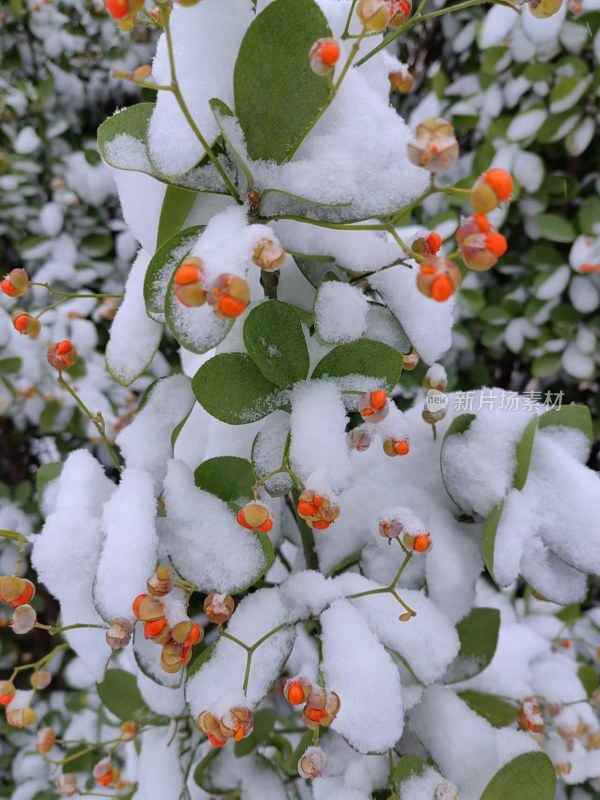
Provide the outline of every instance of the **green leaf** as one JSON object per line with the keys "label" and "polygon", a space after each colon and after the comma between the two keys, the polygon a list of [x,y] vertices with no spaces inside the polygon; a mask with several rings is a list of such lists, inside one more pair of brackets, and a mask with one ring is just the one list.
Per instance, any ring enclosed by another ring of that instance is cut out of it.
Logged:
{"label": "green leaf", "polygon": [[272,731],[277,719],[277,713],[272,709],[262,709],[254,713],[254,722],[253,731],[250,736],[234,744],[234,754],[236,758],[244,757],[249,754],[260,745],[266,743]]}
{"label": "green leaf", "polygon": [[564,112],[573,107],[583,95],[586,91],[591,81],[591,74],[584,77],[580,75],[572,75],[560,78],[553,87],[550,93],[549,100],[550,104],[549,109],[552,114]]}
{"label": "green leaf", "polygon": [[166,292],[169,281],[175,270],[182,260],[187,256],[195,242],[204,230],[206,226],[194,226],[185,229],[172,237],[156,250],[148,265],[145,276],[143,289],[146,308],[146,313],[157,322],[163,322]]}
{"label": "green leaf", "polygon": [[532,375],[537,378],[545,378],[557,375],[561,367],[561,354],[548,353],[541,356],[534,358],[532,362],[531,369]]}
{"label": "green leaf", "polygon": [[503,766],[490,781],[481,796],[480,800],[536,800],[554,800],[556,789],[556,775],[552,762],[545,753],[539,751],[525,753],[518,756]]}
{"label": "green leaf", "polygon": [[594,235],[597,227],[600,222],[600,198],[596,196],[592,196],[583,201],[579,209],[577,216],[578,225],[582,233],[589,235]]}
{"label": "green leaf", "polygon": [[208,413],[223,422],[234,425],[244,424],[259,420],[284,404],[285,399],[277,386],[265,378],[257,366],[248,355],[240,353],[227,353],[215,356],[203,364],[193,378],[192,387],[195,397]]}
{"label": "green leaf", "polygon": [[503,508],[503,502],[490,511],[483,524],[482,537],[482,553],[486,567],[493,578],[494,557],[495,549],[495,540],[498,526],[501,519]]}
{"label": "green leaf", "polygon": [[221,100],[217,98],[213,98],[208,102],[222,135],[228,152],[232,154],[246,180],[246,186],[240,189],[240,196],[245,197],[254,185],[254,178],[248,166],[241,155],[233,145],[224,128],[222,118],[235,118],[232,110]]}
{"label": "green leaf", "polygon": [[599,683],[598,675],[595,668],[592,664],[587,663],[581,665],[577,673],[580,680],[588,696],[590,698],[598,687]]}
{"label": "green leaf", "polygon": [[191,209],[198,195],[193,191],[176,186],[167,186],[161,209],[157,235],[156,248],[160,248],[174,236],[180,232]]}
{"label": "green leaf", "polygon": [[147,708],[139,690],[134,675],[121,669],[107,669],[103,681],[97,685],[98,694],[105,707],[122,721],[133,719]]}
{"label": "green leaf", "polygon": [[86,236],[81,243],[81,249],[87,255],[93,258],[101,258],[108,255],[113,250],[113,236],[96,233]]}
{"label": "green leaf", "polygon": [[248,353],[265,378],[282,388],[288,387],[307,377],[310,364],[308,350],[299,317],[292,306],[277,300],[269,300],[262,303],[250,312],[244,324],[243,334],[244,342]]}
{"label": "green leaf", "polygon": [[226,502],[235,501],[242,498],[251,498],[253,494],[253,487],[255,483],[255,476],[250,462],[242,458],[231,456],[221,456],[206,460],[196,469],[194,474],[196,486],[217,496]]}
{"label": "green leaf", "polygon": [[[83,745],[67,748],[64,754],[64,758],[72,758],[72,760],[68,761],[63,765],[62,772],[67,774],[70,773],[80,772],[90,774],[99,759],[97,751],[93,752],[89,752]],[[77,753],[82,753],[78,758],[73,758]]]}
{"label": "green leaf", "polygon": [[[381,387],[389,392],[395,387],[399,380],[402,367],[402,356],[395,349],[384,343],[368,339],[360,339],[355,342],[340,345],[331,350],[316,366],[312,375],[313,379],[324,377],[343,377],[354,375],[373,377],[381,381]],[[362,387],[356,386],[357,391]]]}
{"label": "green leaf", "polygon": [[471,709],[484,718],[492,725],[497,728],[504,727],[511,724],[515,721],[518,711],[516,706],[497,696],[468,690],[459,692],[458,695]]}
{"label": "green leaf", "polygon": [[525,485],[530,465],[534,440],[538,425],[538,417],[534,416],[527,425],[516,448],[516,467],[513,479],[513,484],[516,489],[522,490]]}
{"label": "green leaf", "polygon": [[394,770],[396,779],[398,783],[401,783],[408,780],[413,777],[419,777],[425,770],[427,765],[422,759],[417,756],[409,755],[401,756]]}
{"label": "green leaf", "polygon": [[308,51],[317,39],[332,35],[325,17],[314,0],[275,0],[257,16],[248,29],[240,47],[234,73],[235,110],[244,133],[248,152],[252,159],[282,163],[294,153],[327,103],[330,93],[328,80],[313,73],[309,66]]}
{"label": "green leaf", "polygon": [[445,683],[452,683],[465,680],[478,674],[484,670],[492,660],[496,650],[500,624],[500,612],[493,608],[474,608],[469,615],[456,626],[460,641],[460,652],[454,661],[449,667],[445,677]]}
{"label": "green leaf", "polygon": [[228,790],[219,788],[212,783],[211,768],[215,759],[220,755],[221,751],[219,748],[212,748],[201,760],[197,765],[194,772],[194,780],[197,785],[210,795],[219,794],[226,794]]}
{"label": "green leaf", "polygon": [[539,427],[542,428],[554,426],[563,426],[572,428],[581,432],[587,438],[590,450],[593,443],[593,427],[590,410],[587,406],[574,404],[570,404],[554,409],[550,409],[539,417]]}
{"label": "green leaf", "polygon": [[21,367],[22,360],[18,357],[8,357],[10,358],[0,359],[0,374],[9,374],[17,372]]}
{"label": "green leaf", "polygon": [[568,243],[573,242],[577,235],[574,227],[565,217],[554,214],[544,213],[537,216],[534,220],[537,231],[540,238],[555,242]]}
{"label": "green leaf", "polygon": [[36,489],[37,503],[40,514],[43,516],[43,499],[44,493],[48,485],[54,480],[60,476],[63,468],[63,462],[52,462],[41,465],[38,469],[36,475]]}
{"label": "green leaf", "polygon": [[[106,163],[114,168],[142,172],[152,175],[149,163],[145,167],[143,158],[128,162],[122,151],[122,146],[128,149],[134,144],[130,139],[135,139],[139,144],[137,148],[141,154],[142,146],[145,154],[147,133],[149,121],[155,107],[155,103],[139,103],[123,110],[106,119],[99,127],[97,133],[98,145],[101,156]],[[127,162],[134,166],[126,166]]]}

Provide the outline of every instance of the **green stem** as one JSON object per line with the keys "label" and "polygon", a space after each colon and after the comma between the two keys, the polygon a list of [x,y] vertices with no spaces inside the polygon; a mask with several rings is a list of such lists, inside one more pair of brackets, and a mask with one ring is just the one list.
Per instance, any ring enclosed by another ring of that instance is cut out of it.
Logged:
{"label": "green stem", "polygon": [[466,0],[448,8],[444,8],[425,14],[416,14],[408,20],[362,58],[357,61],[355,65],[357,67],[361,66],[382,50],[386,48],[400,36],[420,23],[449,13],[453,13],[474,6],[483,4],[484,0]]}
{"label": "green stem", "polygon": [[176,70],[171,28],[170,25],[170,9],[161,8],[161,20],[165,33],[171,76],[172,91],[176,99],[181,111],[193,132],[223,180],[229,193],[238,204],[242,203],[239,195],[221,164],[207,141],[202,134],[195,122],[184,99],[178,84]]}
{"label": "green stem", "polygon": [[34,663],[26,664],[14,668],[11,676],[8,680],[12,683],[19,672],[32,669],[35,670],[43,666],[51,660],[54,656],[68,647],[68,643],[63,643],[53,648],[51,651]]}
{"label": "green stem", "polygon": [[105,293],[74,293],[66,292],[53,288],[46,282],[41,282],[29,281],[27,285],[41,287],[46,289],[51,294],[65,298],[65,300],[70,299],[90,298],[99,299],[108,299],[112,298],[117,299],[123,299],[124,294],[117,293],[113,294]]}
{"label": "green stem", "polygon": [[34,627],[48,631],[52,635],[56,635],[69,630],[84,628],[108,629],[107,625],[87,623],[76,623],[66,626],[50,626],[39,623],[35,623]]}
{"label": "green stem", "polygon": [[408,215],[424,201],[428,197],[439,190],[435,185],[434,180],[434,176],[432,175],[429,187],[411,203],[397,212],[390,221],[391,225],[395,226],[402,219]]}
{"label": "green stem", "polygon": [[390,586],[390,590],[395,588],[403,573],[406,568],[412,557],[412,552],[407,552],[405,558],[400,567]]}
{"label": "green stem", "polygon": [[224,638],[228,639],[232,641],[241,647],[248,652],[250,651],[250,647],[240,640],[223,630],[220,635]]}
{"label": "green stem", "polygon": [[26,536],[17,532],[9,530],[0,529],[0,538],[4,538],[19,542],[24,544],[28,541]]}
{"label": "green stem", "polygon": [[276,216],[265,217],[265,221],[279,221],[283,220],[294,221],[335,230],[389,230],[389,224],[360,224],[334,223],[296,215],[274,215]]}
{"label": "green stem", "polygon": [[417,253],[402,239],[394,228],[390,225],[391,226],[387,229],[397,243],[406,254],[411,258],[419,262],[423,261],[424,257]]}
{"label": "green stem", "polygon": [[94,424],[108,452],[111,459],[118,470],[122,470],[122,465],[106,435],[105,430],[104,421],[100,413],[94,415],[85,405],[71,386],[67,383],[62,374],[59,374],[58,383],[69,393],[85,416]]}

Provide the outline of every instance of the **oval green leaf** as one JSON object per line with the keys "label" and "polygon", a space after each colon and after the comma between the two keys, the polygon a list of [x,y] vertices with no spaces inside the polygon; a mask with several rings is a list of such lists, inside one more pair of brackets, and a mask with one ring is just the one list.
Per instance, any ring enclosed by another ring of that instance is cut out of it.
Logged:
{"label": "oval green leaf", "polygon": [[194,191],[176,186],[168,186],[166,190],[161,209],[158,228],[156,247],[160,248],[181,230],[190,211],[198,195]]}
{"label": "oval green leaf", "polygon": [[493,572],[494,564],[495,542],[497,531],[501,518],[504,504],[502,503],[490,511],[483,524],[482,539],[482,552],[485,565],[493,579],[495,573]]}
{"label": "oval green leaf", "polygon": [[556,789],[556,775],[552,762],[545,753],[539,751],[526,753],[516,757],[501,768],[488,784],[481,796],[481,800],[546,800],[554,800]]}
{"label": "oval green leaf", "polygon": [[456,626],[460,641],[460,650],[458,655],[447,670],[444,681],[450,683],[466,680],[480,673],[489,665],[496,651],[500,624],[500,613],[498,609],[492,608],[474,608],[469,615]]}
{"label": "oval green leaf", "polygon": [[563,426],[572,428],[579,431],[585,436],[588,441],[590,450],[593,442],[593,425],[590,411],[587,406],[582,405],[571,404],[554,409],[550,409],[539,417],[539,428],[558,426]]}
{"label": "oval green leaf", "polygon": [[248,153],[252,159],[282,163],[294,153],[327,103],[330,95],[329,81],[314,74],[309,65],[308,52],[317,39],[332,35],[325,17],[314,0],[275,0],[257,16],[248,29],[240,47],[234,73],[235,110],[245,136]]}
{"label": "oval green leaf", "polygon": [[242,499],[250,499],[253,495],[253,487],[255,483],[255,476],[250,462],[243,458],[232,456],[221,456],[209,459],[201,464],[195,471],[194,476],[196,486],[217,496],[226,502],[230,502]]}
{"label": "oval green leaf", "polygon": [[108,669],[105,674],[103,681],[97,685],[98,694],[102,702],[107,709],[121,720],[132,720],[146,709],[146,705],[138,688],[136,680],[134,675],[121,669]]}
{"label": "oval green leaf", "polygon": [[353,375],[359,375],[376,378],[381,381],[382,388],[389,392],[395,387],[399,380],[402,367],[402,356],[395,349],[384,343],[368,339],[360,339],[355,342],[339,345],[329,352],[317,365],[313,373],[312,378],[330,377],[335,378]]}
{"label": "oval green leaf", "polygon": [[310,365],[308,351],[300,320],[292,306],[277,300],[270,300],[262,303],[250,312],[245,322],[243,332],[244,342],[248,353],[265,378],[282,388],[286,388],[307,377]]}
{"label": "oval green leaf", "polygon": [[181,231],[169,239],[159,248],[149,262],[144,281],[144,299],[148,316],[159,322],[164,322],[164,309],[167,286],[171,277],[179,263],[189,252],[198,237],[204,231],[204,226],[194,226]]}
{"label": "oval green leaf", "polygon": [[470,708],[485,719],[493,726],[497,728],[504,727],[513,723],[517,716],[518,710],[516,706],[497,696],[469,690],[467,691],[459,692],[458,695]]}
{"label": "oval green leaf", "polygon": [[227,353],[215,356],[200,367],[192,382],[192,389],[196,398],[209,414],[223,422],[234,425],[245,424],[259,420],[284,404],[286,398],[275,384],[265,378],[257,366],[248,355],[240,353]]}
{"label": "oval green leaf", "polygon": [[516,466],[513,478],[513,484],[516,489],[521,490],[524,488],[527,478],[531,461],[533,446],[535,435],[538,425],[538,417],[534,416],[527,425],[517,446],[515,454],[516,460]]}

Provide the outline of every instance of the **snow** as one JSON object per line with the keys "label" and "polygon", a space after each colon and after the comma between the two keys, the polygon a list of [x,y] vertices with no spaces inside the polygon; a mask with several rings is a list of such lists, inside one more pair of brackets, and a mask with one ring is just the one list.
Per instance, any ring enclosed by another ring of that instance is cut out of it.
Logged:
{"label": "snow", "polygon": [[298,383],[291,394],[292,411],[290,417],[291,435],[290,462],[294,470],[308,488],[323,494],[335,493],[341,490],[349,479],[350,465],[347,446],[345,440],[346,412],[339,389],[331,382],[323,380]]}
{"label": "snow", "polygon": [[335,281],[326,281],[320,286],[315,304],[315,323],[318,334],[324,342],[335,344],[347,343],[365,336],[369,304],[366,297],[362,290],[352,285]]}
{"label": "snow", "polygon": [[[453,297],[443,303],[439,303],[421,294],[416,287],[416,270],[400,265],[379,272],[369,278],[369,283],[380,295],[383,301],[398,320],[413,346],[426,364],[431,364],[437,361],[451,345],[451,332],[455,301]],[[427,324],[422,324],[426,318]]]}
{"label": "snow", "polygon": [[141,735],[141,749],[139,763],[139,782],[134,796],[140,800],[179,800],[184,786],[184,778],[180,762],[179,749],[170,741],[172,734],[172,726],[151,727]]}
{"label": "snow", "polygon": [[226,504],[217,497],[195,487],[192,471],[180,461],[170,461],[167,471],[164,496],[167,512],[167,529],[161,536],[176,568],[184,578],[195,583],[205,592],[216,591],[220,593],[234,592],[256,579],[266,559],[257,536],[239,525],[235,517]]}
{"label": "snow", "polygon": [[392,747],[402,734],[403,724],[403,708],[399,673],[391,657],[378,641],[368,624],[348,600],[339,600],[321,614],[323,660],[321,665],[326,687],[337,693],[341,701],[340,710],[331,727],[345,738],[352,747],[362,753],[383,752]]}
{"label": "snow", "polygon": [[108,622],[117,617],[123,617],[135,623],[132,607],[133,598],[146,591],[146,581],[154,573],[158,541],[154,521],[156,506],[151,475],[143,469],[129,467],[123,471],[120,484],[104,507],[102,525],[105,537],[97,570],[94,591],[95,603],[104,619]]}
{"label": "snow", "polygon": [[151,392],[142,410],[138,412],[135,418],[118,436],[116,441],[129,466],[144,469],[150,473],[154,479],[155,489],[159,486],[166,473],[166,463],[172,454],[171,437],[174,429],[190,412],[195,401],[191,391],[189,379],[182,375],[175,375],[158,381]]}
{"label": "snow", "polygon": [[149,317],[146,313],[143,291],[144,277],[151,257],[141,249],[132,266],[125,289],[125,297],[111,326],[109,341],[106,348],[106,357],[109,370],[121,384],[128,386],[148,367],[160,343],[163,332],[163,326]]}
{"label": "snow", "polygon": [[518,141],[530,138],[536,134],[545,121],[549,113],[546,109],[536,107],[519,113],[514,117],[509,126],[506,134],[508,139],[512,141]]}

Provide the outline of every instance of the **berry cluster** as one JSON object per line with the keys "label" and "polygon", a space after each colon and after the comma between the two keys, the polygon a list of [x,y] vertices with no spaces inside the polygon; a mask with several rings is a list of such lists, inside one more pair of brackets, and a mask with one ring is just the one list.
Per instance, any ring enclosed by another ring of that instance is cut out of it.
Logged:
{"label": "berry cluster", "polygon": [[311,681],[304,677],[296,676],[287,680],[284,686],[283,693],[287,701],[294,706],[304,705],[302,716],[302,722],[307,728],[317,731],[320,726],[327,728],[331,726],[341,707],[340,697],[334,692],[319,686],[313,685]]}
{"label": "berry cluster", "polygon": [[224,747],[230,739],[238,742],[247,737],[253,732],[254,716],[249,707],[237,706],[231,708],[219,717],[209,711],[204,711],[199,714],[196,720],[197,727],[206,734],[209,741],[216,747]]}
{"label": "berry cluster", "polygon": [[307,490],[300,494],[297,507],[298,514],[307,524],[311,528],[322,530],[326,529],[336,520],[340,513],[340,507],[334,504],[327,496]]}
{"label": "berry cluster", "polygon": [[408,455],[410,448],[408,436],[402,433],[401,413],[389,400],[385,390],[377,389],[360,397],[357,404],[357,409],[365,424],[350,430],[347,434],[346,438],[348,446],[358,451],[366,451],[372,442],[375,434],[379,435],[383,443],[383,450],[385,454],[391,457]]}

